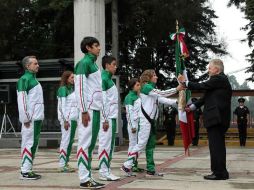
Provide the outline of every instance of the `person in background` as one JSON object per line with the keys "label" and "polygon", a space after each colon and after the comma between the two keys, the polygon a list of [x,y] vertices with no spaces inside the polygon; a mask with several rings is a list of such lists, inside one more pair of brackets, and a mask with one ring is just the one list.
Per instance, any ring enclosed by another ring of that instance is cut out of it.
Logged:
{"label": "person in background", "polygon": [[173,146],[174,144],[176,133],[176,124],[178,112],[176,108],[172,106],[171,106],[164,108],[164,126],[166,130],[167,134],[168,144],[168,146]]}
{"label": "person in background", "polygon": [[58,119],[61,125],[61,129],[62,135],[59,151],[59,160],[60,172],[74,172],[75,170],[69,166],[68,161],[69,163],[69,159],[72,149],[72,145],[74,141],[75,133],[77,125],[78,114],[78,110],[77,105],[74,89],[74,76],[73,72],[69,71],[64,71],[61,77],[60,87],[59,88],[57,93],[58,105]]}
{"label": "person in background", "polygon": [[123,106],[121,112],[122,126],[122,132],[123,138],[128,139],[128,131],[127,133],[128,122],[126,116],[126,107]]}
{"label": "person in background", "polygon": [[239,98],[238,100],[239,104],[238,108],[237,106],[233,113],[237,116],[237,120],[239,136],[240,146],[243,147],[246,145],[247,131],[247,126],[250,120],[249,117],[249,108],[244,105],[245,99],[243,98]]}
{"label": "person in background", "polygon": [[[201,108],[197,108],[197,109],[193,111],[194,117],[194,122],[195,132],[195,136],[192,140],[192,145],[194,146],[198,146],[199,140],[199,135],[200,121],[202,118],[202,112]],[[197,100],[197,98],[193,98],[191,99],[194,104]]]}

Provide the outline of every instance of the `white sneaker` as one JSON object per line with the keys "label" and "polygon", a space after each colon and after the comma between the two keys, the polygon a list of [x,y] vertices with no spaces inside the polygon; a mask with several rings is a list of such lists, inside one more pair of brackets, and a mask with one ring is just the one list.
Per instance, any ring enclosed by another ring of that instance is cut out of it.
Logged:
{"label": "white sneaker", "polygon": [[120,177],[116,176],[111,173],[104,175],[100,174],[100,175],[99,179],[103,181],[116,181],[120,179]]}

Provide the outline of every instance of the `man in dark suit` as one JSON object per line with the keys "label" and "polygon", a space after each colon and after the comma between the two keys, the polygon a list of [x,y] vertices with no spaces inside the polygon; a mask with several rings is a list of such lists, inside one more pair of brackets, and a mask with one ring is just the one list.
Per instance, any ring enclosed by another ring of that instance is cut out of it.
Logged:
{"label": "man in dark suit", "polygon": [[225,138],[225,134],[230,125],[231,111],[231,105],[232,89],[227,77],[224,73],[224,69],[223,62],[219,59],[214,59],[210,61],[208,69],[209,76],[209,80],[205,82],[198,83],[187,81],[186,82],[183,76],[178,77],[179,82],[186,86],[189,90],[204,90],[204,96],[194,103],[190,105],[190,107],[185,109],[187,111],[194,110],[204,105],[203,116],[204,126],[207,130],[208,134],[209,146],[211,162],[211,168],[212,174],[204,176],[204,179],[209,180],[225,180],[229,178],[228,172],[226,168],[226,155]]}

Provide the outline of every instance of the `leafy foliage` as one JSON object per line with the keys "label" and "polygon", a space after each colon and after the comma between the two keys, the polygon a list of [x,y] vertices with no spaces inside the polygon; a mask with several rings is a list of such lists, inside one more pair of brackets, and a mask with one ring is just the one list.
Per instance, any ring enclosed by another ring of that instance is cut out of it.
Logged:
{"label": "leafy foliage", "polygon": [[[243,26],[243,30],[248,31],[247,35],[247,39],[249,47],[253,47],[254,35],[254,8],[253,10],[254,4],[254,0],[230,0],[229,2],[229,6],[235,5],[238,8],[242,11],[244,12],[245,16],[246,19],[250,21],[249,22],[246,26]],[[247,72],[252,73],[252,76],[246,80],[253,81],[254,81],[254,50],[247,55],[248,60],[251,64],[251,65],[247,70]]]}
{"label": "leafy foliage", "polygon": [[73,36],[74,32],[73,25],[73,2],[69,0],[59,1],[61,0],[32,0],[34,1],[26,0],[19,1],[13,0],[7,0],[9,1],[0,0],[0,14],[1,18],[0,41],[0,60],[14,60],[19,59],[28,54],[33,54],[41,58],[68,57],[73,57]]}
{"label": "leafy foliage", "polygon": [[[223,43],[217,40],[216,35],[214,30],[215,26],[213,19],[217,18],[214,11],[210,7],[207,0],[179,0],[175,1],[161,0],[118,0],[119,10],[119,73],[121,77],[121,85],[125,90],[128,79],[135,76],[139,76],[143,70],[150,68],[154,68],[159,77],[158,84],[159,88],[166,88],[176,86],[177,82],[175,76],[174,42],[169,39],[169,34],[175,32],[175,23],[177,18],[181,27],[184,26],[187,33],[185,40],[190,52],[190,57],[186,62],[186,67],[189,72],[189,79],[196,81],[205,79],[207,75],[199,75],[206,70],[206,66],[209,60],[209,52],[219,55],[226,54],[225,47]],[[0,0],[0,14],[1,18],[0,39],[0,61],[7,60],[20,60],[24,55],[33,54],[39,57],[39,59],[69,57],[73,57],[73,40],[74,36],[73,11],[73,0],[24,0],[20,1],[14,0]],[[106,5],[106,49],[109,54],[111,51],[111,38],[112,34],[111,25],[111,15],[110,4]]]}
{"label": "leafy foliage", "polygon": [[135,76],[139,76],[143,70],[150,68],[154,69],[159,77],[158,86],[161,88],[176,86],[175,71],[174,42],[169,39],[169,33],[175,32],[176,28],[175,24],[177,19],[181,26],[185,27],[187,34],[185,40],[190,52],[190,59],[187,61],[186,66],[189,73],[189,79],[194,81],[203,80],[207,75],[197,76],[205,71],[209,58],[208,51],[220,55],[226,54],[224,43],[217,41],[214,29],[215,25],[213,19],[217,18],[214,11],[210,7],[206,0],[180,0],[176,1],[160,0],[121,0],[119,3],[119,44],[120,66],[119,71],[125,85],[127,79]]}

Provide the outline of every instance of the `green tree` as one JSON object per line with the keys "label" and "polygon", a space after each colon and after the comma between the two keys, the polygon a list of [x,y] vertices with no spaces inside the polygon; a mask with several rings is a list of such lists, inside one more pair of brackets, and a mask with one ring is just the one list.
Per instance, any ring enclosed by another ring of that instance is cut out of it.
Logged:
{"label": "green tree", "polygon": [[[171,86],[175,86],[177,82],[174,75],[175,71],[174,42],[169,39],[169,33],[175,32],[175,27],[176,19],[178,19],[181,26],[185,27],[187,34],[185,40],[190,52],[190,59],[187,60],[186,66],[189,73],[189,78],[194,81],[203,80],[207,75],[198,76],[206,70],[206,66],[209,60],[208,52],[212,52],[216,54],[222,55],[226,54],[224,45],[217,40],[214,31],[215,25],[212,19],[217,18],[214,11],[209,6],[208,1],[204,0],[196,0],[198,1],[186,0],[171,1],[165,0],[121,0],[119,3],[119,34],[120,66],[119,71],[125,80],[134,76],[138,76],[144,70],[150,68],[154,68],[159,77],[158,86],[162,88]],[[164,75],[160,73],[167,73]]]}
{"label": "green tree", "polygon": [[240,89],[240,85],[236,79],[237,78],[233,75],[229,75],[231,76],[228,76],[229,81],[233,90],[237,90]]}
{"label": "green tree", "polygon": [[73,1],[69,0],[21,0],[23,1],[10,0],[6,1],[0,0],[0,14],[1,18],[0,23],[1,23],[0,36],[0,61],[7,60],[20,60],[24,55],[33,54],[37,56],[41,59],[45,58],[66,57],[73,57],[73,36],[74,32],[73,25]]}
{"label": "green tree", "polygon": [[[247,39],[243,40],[243,41],[247,40],[248,42],[249,47],[253,48],[254,34],[254,8],[253,10],[254,4],[254,0],[230,0],[228,6],[230,6],[234,5],[241,10],[245,14],[245,18],[250,22],[242,28],[243,30],[248,31],[247,35]],[[251,64],[252,65],[248,68],[246,72],[251,73],[252,73],[251,77],[250,77],[246,80],[253,81],[254,81],[254,50],[253,50],[247,55],[247,59]]]}

